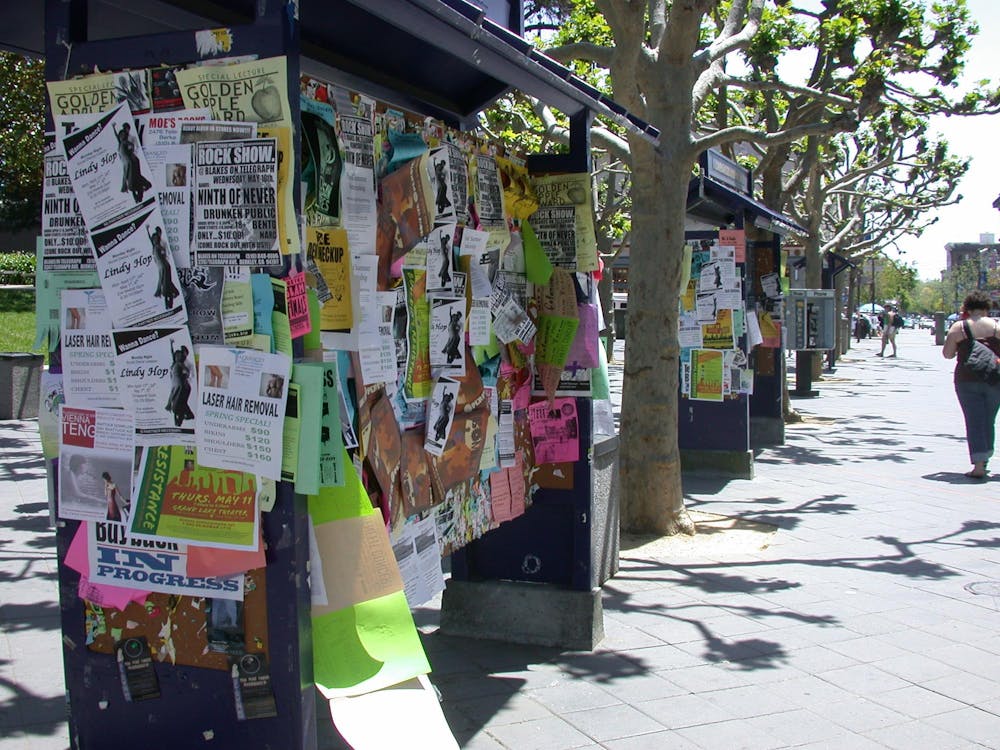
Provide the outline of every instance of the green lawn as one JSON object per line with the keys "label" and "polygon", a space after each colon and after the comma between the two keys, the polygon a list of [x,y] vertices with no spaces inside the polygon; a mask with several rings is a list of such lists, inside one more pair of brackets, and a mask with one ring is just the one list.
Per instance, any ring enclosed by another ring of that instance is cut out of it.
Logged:
{"label": "green lawn", "polygon": [[22,290],[2,289],[0,293],[0,352],[30,352],[35,339],[35,296],[33,290]]}

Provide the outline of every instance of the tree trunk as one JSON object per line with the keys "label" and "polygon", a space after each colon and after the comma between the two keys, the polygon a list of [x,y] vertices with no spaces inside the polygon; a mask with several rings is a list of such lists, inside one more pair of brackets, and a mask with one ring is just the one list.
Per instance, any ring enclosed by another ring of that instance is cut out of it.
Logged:
{"label": "tree trunk", "polygon": [[620,466],[622,486],[621,528],[626,531],[663,534],[694,533],[694,527],[684,507],[677,427],[677,399],[679,370],[678,301],[690,165],[673,155],[685,147],[688,129],[664,130],[658,150],[641,143],[633,143],[632,230],[630,257],[628,318],[626,338],[621,423],[621,445]]}

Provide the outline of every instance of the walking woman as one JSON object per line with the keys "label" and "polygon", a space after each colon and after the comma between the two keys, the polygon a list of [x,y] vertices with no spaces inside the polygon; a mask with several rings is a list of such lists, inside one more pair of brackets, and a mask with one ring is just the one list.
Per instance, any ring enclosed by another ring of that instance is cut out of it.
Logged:
{"label": "walking woman", "polygon": [[950,327],[941,352],[946,359],[957,358],[954,377],[955,389],[964,416],[970,460],[974,468],[964,476],[982,481],[988,477],[987,465],[994,452],[995,426],[997,414],[1000,409],[1000,385],[992,385],[983,381],[964,365],[971,348],[971,339],[979,340],[1000,357],[1000,324],[988,315],[991,305],[989,297],[981,291],[974,291],[964,299],[961,318]]}

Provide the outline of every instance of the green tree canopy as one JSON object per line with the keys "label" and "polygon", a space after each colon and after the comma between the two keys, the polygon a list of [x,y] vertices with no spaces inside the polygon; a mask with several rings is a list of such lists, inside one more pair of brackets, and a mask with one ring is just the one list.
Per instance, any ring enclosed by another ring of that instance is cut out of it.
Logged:
{"label": "green tree canopy", "polygon": [[0,169],[0,229],[15,230],[38,225],[40,218],[40,210],[43,163],[45,86],[44,63],[0,50]]}

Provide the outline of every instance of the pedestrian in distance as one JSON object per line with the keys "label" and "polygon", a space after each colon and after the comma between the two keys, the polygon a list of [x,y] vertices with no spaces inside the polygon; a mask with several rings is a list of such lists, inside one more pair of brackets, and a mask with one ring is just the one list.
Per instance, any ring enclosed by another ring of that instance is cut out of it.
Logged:
{"label": "pedestrian in distance", "polygon": [[855,320],[854,331],[858,344],[865,338],[868,338],[871,327],[871,323],[865,315],[858,313]]}
{"label": "pedestrian in distance", "polygon": [[902,327],[903,323],[902,316],[900,315],[889,306],[884,311],[881,317],[882,333],[881,350],[876,356],[884,356],[886,347],[891,344],[892,352],[889,356],[894,358],[897,356],[896,337],[897,331]]}
{"label": "pedestrian in distance", "polygon": [[1000,384],[992,384],[984,381],[966,366],[965,361],[972,347],[972,339],[980,341],[1000,357],[1000,324],[988,314],[991,308],[991,301],[985,293],[977,290],[969,294],[963,302],[961,318],[952,325],[946,336],[942,351],[943,356],[948,359],[957,358],[954,376],[955,391],[964,417],[969,454],[973,469],[964,475],[975,480],[985,480],[989,474],[987,464],[993,454],[995,437],[995,424],[1000,404]]}

